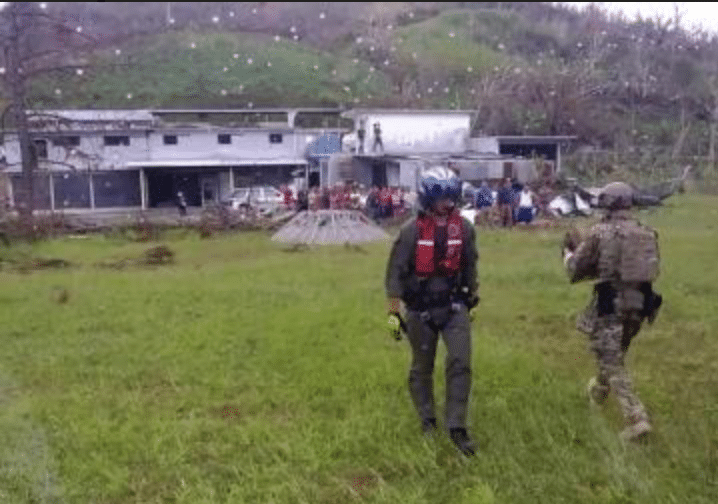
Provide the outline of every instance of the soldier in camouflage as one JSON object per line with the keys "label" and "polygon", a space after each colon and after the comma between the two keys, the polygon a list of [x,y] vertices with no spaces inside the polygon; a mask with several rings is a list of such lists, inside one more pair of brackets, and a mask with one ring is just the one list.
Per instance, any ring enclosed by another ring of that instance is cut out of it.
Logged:
{"label": "soldier in camouflage", "polygon": [[601,222],[592,227],[587,237],[577,246],[571,246],[568,237],[564,245],[564,261],[571,283],[587,280],[596,280],[591,301],[578,320],[577,328],[589,336],[590,348],[597,358],[599,375],[589,381],[588,392],[590,400],[595,404],[602,404],[612,389],[615,393],[627,424],[621,435],[625,440],[641,440],[652,430],[645,408],[635,393],[624,365],[624,358],[632,339],[639,331],[645,318],[652,323],[662,298],[652,290],[652,284],[658,275],[659,261],[657,232],[631,218],[630,212],[633,202],[633,189],[625,183],[618,182],[606,185],[599,197],[599,206],[608,210]]}

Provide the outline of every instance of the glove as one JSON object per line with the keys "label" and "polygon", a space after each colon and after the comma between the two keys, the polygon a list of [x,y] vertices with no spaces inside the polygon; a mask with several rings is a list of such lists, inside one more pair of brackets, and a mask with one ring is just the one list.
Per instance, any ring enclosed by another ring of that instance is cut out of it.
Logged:
{"label": "glove", "polygon": [[571,227],[565,234],[563,239],[562,246],[562,254],[564,259],[568,252],[573,253],[578,247],[583,239],[580,231],[575,227]]}
{"label": "glove", "polygon": [[574,256],[573,252],[565,248],[563,251],[563,259],[564,267],[567,267],[569,260]]}
{"label": "glove", "polygon": [[466,305],[469,311],[469,317],[472,322],[475,318],[480,298],[477,293],[473,295],[468,297],[466,301]]}
{"label": "glove", "polygon": [[388,316],[387,327],[390,336],[397,341],[401,340],[401,334],[403,327],[403,323],[398,313],[390,313]]}

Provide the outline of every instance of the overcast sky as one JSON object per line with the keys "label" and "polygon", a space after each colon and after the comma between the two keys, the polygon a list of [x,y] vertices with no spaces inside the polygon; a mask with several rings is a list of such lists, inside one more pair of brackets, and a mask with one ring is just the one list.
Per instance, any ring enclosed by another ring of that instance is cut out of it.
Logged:
{"label": "overcast sky", "polygon": [[[699,26],[713,33],[718,33],[718,3],[708,2],[593,2],[612,12],[622,11],[630,21],[634,19],[639,12],[642,17],[655,19],[657,15],[666,20],[675,18],[675,6],[682,16],[681,21],[683,27],[689,30],[695,26]],[[590,4],[592,2],[559,2],[582,7]]]}

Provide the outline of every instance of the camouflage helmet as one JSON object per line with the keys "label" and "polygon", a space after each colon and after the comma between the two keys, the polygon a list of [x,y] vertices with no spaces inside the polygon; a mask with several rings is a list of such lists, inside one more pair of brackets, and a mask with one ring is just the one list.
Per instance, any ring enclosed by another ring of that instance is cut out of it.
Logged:
{"label": "camouflage helmet", "polygon": [[598,197],[598,207],[610,210],[630,209],[633,204],[634,191],[631,186],[623,182],[614,182],[606,185],[601,191]]}

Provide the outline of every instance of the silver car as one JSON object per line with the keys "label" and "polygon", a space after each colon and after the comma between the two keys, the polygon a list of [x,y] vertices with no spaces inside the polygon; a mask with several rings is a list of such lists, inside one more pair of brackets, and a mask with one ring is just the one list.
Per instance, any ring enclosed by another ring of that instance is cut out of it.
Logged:
{"label": "silver car", "polygon": [[235,210],[246,208],[255,208],[263,212],[276,210],[283,202],[283,195],[279,190],[271,186],[255,186],[235,189],[224,202],[226,205]]}

